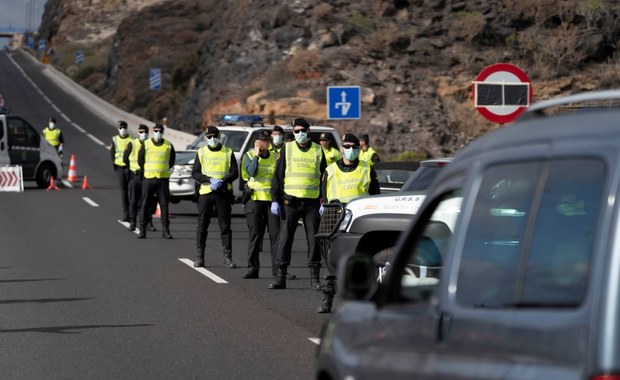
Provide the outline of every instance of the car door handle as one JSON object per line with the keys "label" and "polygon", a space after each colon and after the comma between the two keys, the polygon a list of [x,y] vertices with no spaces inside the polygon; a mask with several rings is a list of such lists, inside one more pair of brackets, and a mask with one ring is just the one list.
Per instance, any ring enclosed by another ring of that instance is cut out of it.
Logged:
{"label": "car door handle", "polygon": [[451,314],[442,311],[438,319],[437,330],[437,343],[445,343],[449,337],[452,320]]}

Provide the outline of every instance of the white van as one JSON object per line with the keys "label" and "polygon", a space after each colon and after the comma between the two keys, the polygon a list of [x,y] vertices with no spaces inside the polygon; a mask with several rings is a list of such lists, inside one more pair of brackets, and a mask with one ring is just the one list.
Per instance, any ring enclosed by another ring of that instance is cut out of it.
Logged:
{"label": "white van", "polygon": [[18,165],[22,166],[24,181],[35,180],[39,188],[44,188],[49,185],[51,177],[57,178],[62,178],[63,174],[62,161],[55,149],[24,119],[14,115],[0,114],[0,166],[14,165]]}

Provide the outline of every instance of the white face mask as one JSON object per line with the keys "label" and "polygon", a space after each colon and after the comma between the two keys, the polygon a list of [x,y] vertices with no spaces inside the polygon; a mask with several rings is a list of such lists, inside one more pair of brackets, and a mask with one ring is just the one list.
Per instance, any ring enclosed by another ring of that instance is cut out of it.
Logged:
{"label": "white face mask", "polygon": [[126,128],[123,128],[119,129],[119,134],[121,137],[125,137],[129,134],[128,133]]}
{"label": "white face mask", "polygon": [[283,139],[284,138],[280,135],[274,135],[273,138],[273,143],[276,145],[280,145],[282,143]]}
{"label": "white face mask", "polygon": [[207,145],[212,148],[215,148],[219,143],[219,139],[215,137],[212,138],[207,140]]}
{"label": "white face mask", "polygon": [[157,132],[154,132],[154,137],[155,141],[159,142],[162,138],[163,133],[159,131],[155,131]]}
{"label": "white face mask", "polygon": [[142,132],[139,134],[139,138],[141,141],[145,141],[148,137],[148,133],[144,132]]}
{"label": "white face mask", "polygon": [[295,139],[297,143],[302,144],[306,143],[308,141],[307,132],[302,132],[304,131],[295,134]]}
{"label": "white face mask", "polygon": [[49,122],[48,125],[49,129],[54,129],[55,127],[55,123],[51,122]]}
{"label": "white face mask", "polygon": [[344,149],[344,153],[343,155],[347,160],[352,161],[353,161],[358,158],[359,154],[359,149],[349,148],[348,149]]}

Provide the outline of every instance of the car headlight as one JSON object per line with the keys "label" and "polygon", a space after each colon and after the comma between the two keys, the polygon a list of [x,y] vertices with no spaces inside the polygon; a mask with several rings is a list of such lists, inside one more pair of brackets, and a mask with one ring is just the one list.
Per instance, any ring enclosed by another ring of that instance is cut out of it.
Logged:
{"label": "car headlight", "polygon": [[345,209],[345,214],[339,228],[340,231],[346,231],[349,226],[350,221],[351,223],[352,217],[352,211],[348,209]]}

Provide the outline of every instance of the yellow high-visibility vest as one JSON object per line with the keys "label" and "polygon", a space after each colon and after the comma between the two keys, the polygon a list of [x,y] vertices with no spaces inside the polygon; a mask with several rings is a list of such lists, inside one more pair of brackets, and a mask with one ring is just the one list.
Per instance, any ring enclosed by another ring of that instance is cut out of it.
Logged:
{"label": "yellow high-visibility vest", "polygon": [[[221,179],[230,172],[232,149],[223,145],[219,151],[211,151],[207,146],[203,146],[198,150],[198,155],[201,166],[201,170],[202,174],[214,178]],[[201,184],[199,191],[200,195],[208,194],[212,192],[210,184]],[[228,189],[232,191],[232,184],[226,184]]]}
{"label": "yellow high-visibility vest", "polygon": [[113,136],[113,143],[115,147],[115,155],[114,164],[118,166],[126,166],[123,160],[123,153],[128,145],[131,143],[132,139],[129,137],[121,138],[123,137],[116,135],[118,136]]}
{"label": "yellow high-visibility vest", "polygon": [[242,167],[242,178],[247,181],[247,187],[253,190],[251,197],[252,200],[257,201],[270,201],[272,200],[270,192],[272,179],[275,172],[276,160],[276,153],[271,150],[268,158],[263,158],[259,156],[257,171],[254,177],[249,177],[249,176],[245,167],[245,160],[251,161],[255,156],[254,151],[248,151],[244,157],[244,161]]}
{"label": "yellow high-visibility vest", "polygon": [[362,161],[366,161],[370,163],[371,167],[375,163],[372,161],[372,157],[376,152],[373,148],[369,146],[367,151],[364,151],[360,149],[359,159]]}
{"label": "yellow high-visibility vest", "polygon": [[42,133],[43,133],[44,138],[54,147],[58,147],[60,144],[60,140],[59,140],[61,132],[59,128],[52,129],[46,128],[44,128]]}
{"label": "yellow high-visibility vest", "polygon": [[138,138],[136,138],[131,141],[132,149],[132,150],[129,157],[129,167],[132,172],[137,172],[140,168],[140,167],[138,163],[138,154],[141,147],[141,140]]}
{"label": "yellow high-visibility vest", "polygon": [[350,172],[345,172],[340,169],[336,163],[329,165],[326,169],[326,197],[328,202],[337,199],[343,203],[347,203],[352,199],[364,195],[368,195],[371,178],[370,177],[370,163],[360,160],[356,169]]}
{"label": "yellow high-visibility vest", "polygon": [[329,149],[324,149],[323,151],[325,156],[326,162],[328,166],[340,159],[340,152],[336,149],[332,147],[329,147]]}
{"label": "yellow high-visibility vest", "polygon": [[160,146],[156,146],[151,139],[144,142],[145,155],[144,170],[144,178],[150,179],[155,178],[170,178],[170,169],[169,165],[172,146],[170,142],[164,139],[164,143]]}
{"label": "yellow high-visibility vest", "polygon": [[286,144],[286,166],[284,178],[284,193],[298,198],[318,198],[320,193],[320,166],[323,154],[322,148],[317,144],[312,142],[310,147],[307,152],[303,152],[294,141]]}

